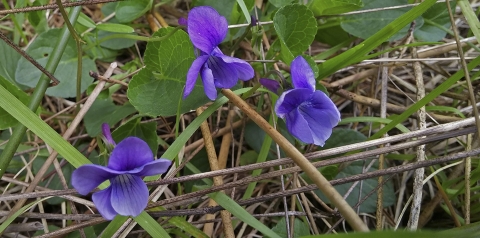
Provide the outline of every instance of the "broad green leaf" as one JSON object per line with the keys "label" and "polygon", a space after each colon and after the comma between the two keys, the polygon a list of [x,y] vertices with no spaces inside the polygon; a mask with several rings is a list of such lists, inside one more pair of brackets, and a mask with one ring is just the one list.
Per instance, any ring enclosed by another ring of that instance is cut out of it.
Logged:
{"label": "broad green leaf", "polygon": [[115,17],[120,23],[129,23],[138,18],[144,15],[147,11],[151,9],[153,0],[136,0],[134,1],[121,1],[117,4]]}
{"label": "broad green leaf", "polygon": [[113,139],[118,143],[119,142],[127,137],[132,136],[138,137],[143,140],[148,144],[154,155],[157,155],[158,146],[156,130],[157,123],[153,122],[141,123],[141,118],[139,117],[134,119],[133,119],[122,125],[115,130],[112,134]]}
{"label": "broad green leaf", "polygon": [[221,206],[231,213],[234,216],[243,222],[247,224],[256,229],[265,235],[271,237],[280,238],[280,236],[266,226],[261,222],[254,217],[247,211],[225,194],[220,192],[212,193],[207,195]]}
{"label": "broad green leaf", "polygon": [[[0,75],[0,85],[1,85],[11,93],[25,105],[29,102],[29,97],[26,93],[21,90],[14,84]],[[17,120],[5,111],[4,109],[0,108],[0,130],[3,130],[13,126],[17,124]]]}
{"label": "broad green leaf", "polygon": [[291,3],[292,2],[294,1],[292,0],[269,0],[268,2],[275,6],[275,7],[280,8],[285,6]]}
{"label": "broad green leaf", "polygon": [[276,31],[281,44],[281,54],[282,60],[289,65],[295,56],[303,53],[313,41],[317,30],[317,22],[312,13],[305,5],[292,4],[283,7],[278,10],[273,19],[274,23],[274,27]]}
{"label": "broad green leaf", "polygon": [[[292,237],[295,238],[303,236],[310,235],[310,230],[309,225],[305,223],[301,220],[295,217],[294,221],[293,228],[293,232]],[[278,223],[272,229],[272,231],[276,233],[282,237],[288,237],[288,234],[286,228],[287,228],[285,218],[286,217],[282,217]]]}
{"label": "broad green leaf", "polygon": [[[51,96],[67,98],[76,96],[76,77],[78,64],[77,57],[77,48],[72,38],[68,43],[62,57],[54,74],[55,77],[60,81],[59,85],[47,89],[46,94]],[[52,29],[39,35],[27,50],[27,53],[40,64],[45,67],[46,64],[51,53],[55,47],[52,43],[52,39],[56,39],[60,37],[60,29]],[[42,73],[37,68],[24,58],[21,58],[18,62],[16,69],[15,78],[18,83],[31,87],[35,87]],[[94,81],[89,75],[89,71],[96,71],[96,66],[94,62],[87,57],[83,57],[81,85],[81,92],[84,92],[89,85]]]}
{"label": "broad green leaf", "polygon": [[[49,29],[47,15],[45,10],[41,11],[33,11],[26,13],[27,18],[29,22],[34,28],[36,33],[39,34],[48,30]],[[32,6],[41,6],[49,3],[47,2],[49,1],[37,1],[39,0],[32,2]],[[17,3],[19,2],[21,1],[17,1]]]}
{"label": "broad green leaf", "polygon": [[[401,8],[399,9],[384,10],[380,9],[377,11],[358,14],[348,16],[342,21],[341,26],[345,31],[359,38],[366,39],[373,35],[396,19],[399,18],[412,8]],[[365,6],[360,10],[382,8],[407,4],[407,0],[391,0],[387,1],[383,0],[363,0]],[[406,36],[409,26],[407,25],[398,31],[389,39],[391,41],[400,39]],[[423,18],[420,17],[415,20],[417,29],[423,26]]]}
{"label": "broad green leaf", "polygon": [[363,2],[360,0],[314,0],[310,2],[309,7],[313,12],[316,16],[327,15],[331,15],[343,13],[353,11],[363,7]]}
{"label": "broad green leaf", "polygon": [[18,85],[16,81],[15,80],[15,74],[17,66],[17,62],[21,59],[21,55],[12,48],[6,44],[3,40],[0,40],[0,76],[14,84]]}
{"label": "broad green leaf", "polygon": [[[100,46],[104,47],[104,48],[112,50],[116,50],[128,48],[132,46],[136,43],[136,40],[127,38],[117,37],[116,33],[109,32],[101,30],[102,31],[98,31],[97,38],[100,42],[101,40]],[[108,37],[115,37],[104,41],[102,40]],[[136,33],[131,33],[133,34],[125,34],[128,35],[136,35]]]}
{"label": "broad green leaf", "polygon": [[[425,21],[422,27],[416,29],[414,33],[415,38],[422,41],[439,41],[445,37],[447,33],[446,34],[445,30],[438,27],[435,25],[439,25],[447,29],[450,29],[451,24],[446,4],[442,3],[439,3],[434,5],[423,14],[422,15]],[[454,10],[455,8],[455,1],[451,1],[451,5]]]}
{"label": "broad green leaf", "polygon": [[[183,101],[183,89],[185,84],[187,72],[195,58],[193,46],[190,41],[187,34],[183,31],[177,31],[167,39],[159,42],[149,42],[144,57],[146,68],[142,69],[132,80],[129,84],[128,95],[129,100],[137,109],[141,114],[145,114],[151,116],[167,116],[176,115],[179,101],[181,100],[181,106],[180,113],[188,112],[204,104],[209,101],[204,92],[200,78],[198,78],[193,92]],[[162,28],[152,36],[163,36],[174,29],[172,28]]]}
{"label": "broad green leaf", "polygon": [[235,0],[226,0],[222,1],[214,0],[196,0],[198,1],[194,1],[194,6],[209,6],[214,8],[218,13],[226,18],[229,24],[233,24],[237,22],[232,22],[231,17],[231,15],[233,11],[234,6],[237,4]]}
{"label": "broad green leaf", "polygon": [[121,106],[116,105],[109,99],[97,99],[93,104],[90,109],[86,114],[84,120],[86,130],[90,137],[94,137],[98,135],[101,131],[101,126],[103,123],[107,123],[111,126],[115,124],[129,115],[136,111],[132,105],[127,103]]}

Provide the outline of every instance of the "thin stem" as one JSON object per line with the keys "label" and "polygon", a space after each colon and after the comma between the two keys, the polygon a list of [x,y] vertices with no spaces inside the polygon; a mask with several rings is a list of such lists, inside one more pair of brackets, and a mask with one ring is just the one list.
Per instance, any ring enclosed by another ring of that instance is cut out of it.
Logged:
{"label": "thin stem", "polygon": [[230,90],[228,89],[222,89],[222,93],[233,103],[238,107],[273,139],[286,153],[309,177],[326,196],[332,204],[336,206],[349,224],[350,224],[355,231],[360,231],[365,232],[370,231],[366,225],[347,202],[342,197],[322,174],[307,160],[303,154],[302,154],[286,139],[276,130],[261,116],[254,110],[251,109],[248,104]]}

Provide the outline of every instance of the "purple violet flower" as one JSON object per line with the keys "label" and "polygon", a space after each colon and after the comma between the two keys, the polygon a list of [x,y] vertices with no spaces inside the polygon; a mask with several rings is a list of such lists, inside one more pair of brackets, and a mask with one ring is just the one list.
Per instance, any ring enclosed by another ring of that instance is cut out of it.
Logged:
{"label": "purple violet flower", "polygon": [[254,71],[250,64],[240,59],[224,55],[217,46],[225,39],[228,29],[228,25],[227,20],[214,9],[206,6],[200,6],[192,9],[189,13],[187,21],[187,30],[194,46],[200,50],[200,54],[192,64],[187,74],[186,85],[184,91],[184,99],[191,93],[193,89],[199,73],[200,74],[207,97],[212,100],[215,100],[217,96],[216,88],[230,88],[237,84],[238,79],[245,81],[249,80],[254,77]]}
{"label": "purple violet flower", "polygon": [[315,90],[315,80],[313,72],[306,60],[303,57],[299,56],[292,61],[291,68],[291,77],[294,88],[287,91],[282,94],[277,101],[275,108],[277,115],[281,118],[285,120],[288,131],[302,142],[323,146],[332,133],[332,129],[337,125],[340,120],[340,114],[336,106],[326,94],[319,90]]}
{"label": "purple violet flower", "polygon": [[[92,199],[100,214],[107,220],[111,220],[118,214],[125,216],[138,216],[145,208],[148,202],[149,192],[147,187],[141,177],[155,175],[165,173],[171,164],[171,161],[166,159],[159,159],[155,160],[152,152],[147,143],[139,138],[135,137],[128,137],[115,146],[110,156],[107,167],[91,164],[81,166],[72,173],[72,185],[81,195],[86,195],[106,180],[110,180],[110,186],[103,190],[93,193]],[[104,135],[107,139],[111,137],[110,131],[102,127]]]}

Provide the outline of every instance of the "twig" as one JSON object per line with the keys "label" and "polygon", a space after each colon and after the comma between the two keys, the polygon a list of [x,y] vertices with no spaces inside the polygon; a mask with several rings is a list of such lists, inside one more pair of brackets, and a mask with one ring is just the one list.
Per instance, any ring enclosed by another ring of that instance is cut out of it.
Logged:
{"label": "twig", "polygon": [[[211,170],[214,171],[219,170],[218,159],[215,151],[215,147],[213,141],[207,121],[203,121],[200,127],[204,140],[210,166]],[[231,220],[231,214],[225,210],[220,213],[223,223],[224,236],[230,238],[235,238],[235,237]],[[221,176],[217,176],[213,178],[214,186],[219,186],[223,185],[223,179]],[[202,108],[198,108],[196,111],[198,116],[203,112]],[[207,235],[213,235],[213,230],[208,229]],[[219,191],[224,192],[225,191]]]}
{"label": "twig", "polygon": [[[407,225],[408,229],[413,230],[417,230],[420,213],[423,191],[424,168],[420,168],[415,171],[414,175],[413,192],[413,196],[410,217]],[[423,73],[420,63],[414,61],[413,66],[414,74],[416,82],[417,96],[417,100],[420,100],[425,97],[425,88],[424,84]],[[418,118],[419,129],[426,129],[426,112],[424,106],[419,109],[417,114]],[[425,145],[421,145],[416,148],[416,153],[417,161],[425,161]],[[412,47],[412,53],[413,57],[418,57],[417,50],[415,47]]]}
{"label": "twig", "polygon": [[[47,4],[49,5],[36,6],[21,8],[6,10],[0,10],[0,15],[5,15],[9,14],[22,13],[33,11],[38,11],[51,9],[55,9],[59,8],[57,4]],[[71,7],[89,5],[105,3],[124,1],[122,0],[84,0],[86,1],[72,2],[67,2],[63,3],[64,8],[65,7]]]}

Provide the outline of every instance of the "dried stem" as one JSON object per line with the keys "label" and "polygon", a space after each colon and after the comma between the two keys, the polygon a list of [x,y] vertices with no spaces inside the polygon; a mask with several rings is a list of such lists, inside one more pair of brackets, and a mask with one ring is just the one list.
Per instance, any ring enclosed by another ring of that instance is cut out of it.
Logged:
{"label": "dried stem", "polygon": [[[215,148],[209,127],[207,121],[203,121],[200,127],[203,136],[206,149],[211,170],[214,171],[219,170],[218,160],[216,153]],[[220,213],[223,223],[224,232],[224,236],[229,238],[233,238],[235,237],[231,220],[231,214],[225,210]],[[223,185],[223,180],[222,176],[214,176],[213,181],[215,186],[219,186]],[[204,231],[209,235],[213,235],[213,223],[211,227],[205,224]],[[196,110],[198,116],[204,111],[200,108]],[[209,205],[214,204],[211,202],[209,202]],[[225,191],[219,191],[223,193]]]}

